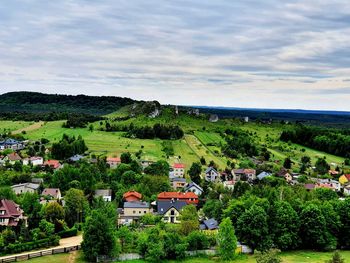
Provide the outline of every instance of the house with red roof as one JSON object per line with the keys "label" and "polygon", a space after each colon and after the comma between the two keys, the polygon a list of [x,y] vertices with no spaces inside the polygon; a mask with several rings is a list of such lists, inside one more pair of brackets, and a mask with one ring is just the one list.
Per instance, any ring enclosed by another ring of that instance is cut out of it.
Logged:
{"label": "house with red roof", "polygon": [[61,168],[61,165],[59,161],[57,160],[48,160],[44,162],[44,166],[49,166],[51,168],[56,170],[57,169]]}
{"label": "house with red roof", "polygon": [[15,152],[8,154],[7,157],[10,164],[14,164],[16,161],[20,161],[23,159]]}
{"label": "house with red roof", "polygon": [[183,192],[163,192],[159,194],[158,193],[157,200],[160,201],[184,201],[188,204],[192,204],[197,205],[199,201],[198,197],[199,196],[192,192],[181,193]]}
{"label": "house with red roof", "polygon": [[121,159],[118,157],[108,157],[106,160],[107,163],[112,169],[117,167],[120,163],[121,165]]}
{"label": "house with red roof", "polygon": [[62,197],[61,192],[59,188],[45,188],[42,193],[42,196],[46,197],[50,197],[48,198],[58,200],[62,199]]}
{"label": "house with red roof", "polygon": [[5,199],[1,199],[0,202],[0,226],[7,226],[14,227],[18,225],[21,220],[24,220],[26,226],[26,218],[22,209],[14,201]]}
{"label": "house with red roof", "polygon": [[139,193],[135,191],[129,191],[125,193],[124,192],[123,198],[125,202],[129,202],[140,201],[142,200],[142,194]]}
{"label": "house with red roof", "polygon": [[175,165],[174,163],[172,167],[173,169],[173,177],[184,177],[185,169],[185,165],[181,163],[175,163]]}

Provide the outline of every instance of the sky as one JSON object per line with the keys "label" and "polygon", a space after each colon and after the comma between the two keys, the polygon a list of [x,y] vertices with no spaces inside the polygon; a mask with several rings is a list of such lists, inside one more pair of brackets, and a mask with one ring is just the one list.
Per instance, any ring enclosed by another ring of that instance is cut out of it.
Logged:
{"label": "sky", "polygon": [[122,96],[145,100],[157,100],[165,104],[220,106],[258,108],[341,110],[350,111],[350,0],[302,0],[298,1],[278,0],[186,0],[73,0],[48,1],[44,0],[2,0],[0,6],[0,93],[12,91],[35,91],[49,93]]}

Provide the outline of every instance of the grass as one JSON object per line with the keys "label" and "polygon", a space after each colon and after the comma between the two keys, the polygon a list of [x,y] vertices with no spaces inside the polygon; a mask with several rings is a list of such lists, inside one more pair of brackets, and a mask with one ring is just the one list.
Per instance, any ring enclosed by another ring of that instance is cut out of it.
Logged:
{"label": "grass", "polygon": [[0,133],[3,133],[13,131],[27,127],[33,124],[33,122],[19,121],[0,121]]}
{"label": "grass", "polygon": [[[325,252],[303,251],[294,251],[290,252],[281,252],[282,263],[323,263],[327,260],[330,259],[333,253],[331,252]],[[229,261],[222,261],[217,257],[209,257],[189,258],[181,262],[188,263],[212,263],[216,262],[237,263],[256,263],[255,256],[251,255],[239,255],[235,260]],[[345,260],[345,263],[350,263],[350,251],[341,251],[340,253]],[[133,260],[126,262],[133,263],[143,263],[147,261],[142,260]],[[171,263],[178,261],[164,261]]]}

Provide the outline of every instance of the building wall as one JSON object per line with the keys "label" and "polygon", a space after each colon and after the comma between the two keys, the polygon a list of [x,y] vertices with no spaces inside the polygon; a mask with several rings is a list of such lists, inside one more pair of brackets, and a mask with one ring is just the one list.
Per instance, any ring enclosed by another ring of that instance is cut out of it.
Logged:
{"label": "building wall", "polygon": [[124,216],[131,216],[135,217],[139,216],[140,217],[148,213],[150,213],[150,209],[148,208],[124,208]]}
{"label": "building wall", "polygon": [[174,208],[172,208],[168,210],[163,216],[163,221],[169,223],[178,223],[182,222],[180,220],[180,213]]}

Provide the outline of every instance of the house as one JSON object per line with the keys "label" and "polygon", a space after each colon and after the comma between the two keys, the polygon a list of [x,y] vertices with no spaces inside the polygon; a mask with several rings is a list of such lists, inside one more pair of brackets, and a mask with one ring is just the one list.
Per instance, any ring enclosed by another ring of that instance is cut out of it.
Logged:
{"label": "house", "polygon": [[330,173],[328,174],[332,176],[336,176],[340,173],[338,171],[334,170],[329,170],[328,172]]}
{"label": "house", "polygon": [[101,197],[104,201],[109,202],[113,201],[112,200],[112,190],[110,189],[99,189],[95,190],[95,192],[94,197],[97,198]]}
{"label": "house", "polygon": [[84,157],[84,156],[77,154],[73,156],[68,159],[69,162],[77,162],[85,158]]}
{"label": "house", "polygon": [[176,190],[178,190],[183,189],[186,185],[186,179],[184,178],[174,178],[172,179],[171,180],[172,188]]}
{"label": "house", "polygon": [[200,224],[200,229],[203,230],[215,230],[219,228],[219,225],[217,221],[213,218],[205,220]]}
{"label": "house", "polygon": [[13,226],[17,226],[21,220],[24,220],[26,226],[26,218],[23,211],[14,201],[5,199],[0,199],[0,226],[7,226],[11,227]]}
{"label": "house", "polygon": [[62,195],[61,194],[60,189],[56,188],[45,188],[42,193],[41,195],[45,197],[50,197],[48,198],[58,200],[62,199]]}
{"label": "house", "polygon": [[61,168],[61,165],[59,161],[57,160],[48,160],[44,162],[44,166],[47,166],[55,170]]}
{"label": "house", "polygon": [[344,195],[346,196],[350,196],[350,184],[348,184],[344,186]]}
{"label": "house", "polygon": [[185,165],[181,163],[176,163],[172,166],[173,170],[173,177],[177,178],[181,177],[180,178],[184,177],[185,169]]}
{"label": "house", "polygon": [[209,182],[215,182],[219,180],[220,179],[220,175],[217,170],[213,167],[208,167],[206,171],[205,172],[205,180]]}
{"label": "house", "polygon": [[350,174],[345,174],[339,177],[339,182],[343,185],[349,182],[350,180]]}
{"label": "house", "polygon": [[16,152],[12,152],[14,153],[11,153],[7,155],[9,163],[12,164],[13,164],[18,161],[21,161],[22,159]]}
{"label": "house", "polygon": [[121,164],[121,159],[118,157],[108,157],[106,160],[107,164],[111,167],[110,168],[114,169],[115,168],[120,164]]}
{"label": "house", "polygon": [[36,156],[32,157],[23,159],[23,165],[28,165],[32,164],[34,166],[42,166],[44,162],[43,158],[39,156]]}
{"label": "house", "polygon": [[335,190],[330,184],[326,183],[318,183],[315,185],[315,189],[320,188],[324,188],[335,191]]}
{"label": "house", "polygon": [[320,184],[330,185],[328,186],[338,192],[341,190],[341,186],[340,182],[337,181],[332,179],[317,179],[317,182]]}
{"label": "house", "polygon": [[0,150],[2,150],[11,149],[15,151],[24,149],[24,143],[16,140],[14,139],[9,138],[3,141],[0,141]]}
{"label": "house", "polygon": [[163,221],[167,223],[179,223],[181,222],[180,215],[182,209],[187,205],[187,201],[177,200],[158,200],[157,203],[157,213],[163,217]]}
{"label": "house", "polygon": [[134,201],[132,202],[125,202],[123,206],[123,209],[119,209],[118,218],[118,224],[120,225],[129,224],[133,223],[138,222],[141,217],[146,214],[151,213],[152,209],[151,211],[150,204],[147,202],[138,201]]}
{"label": "house", "polygon": [[287,182],[291,182],[293,180],[293,176],[288,172],[288,170],[283,167],[282,167],[278,173],[277,174],[278,177],[280,177],[284,178]]}
{"label": "house", "polygon": [[258,179],[261,180],[272,175],[271,173],[263,171],[264,172],[262,172],[258,175],[257,176]]}
{"label": "house", "polygon": [[125,193],[124,192],[123,199],[124,201],[129,202],[137,201],[141,201],[142,197],[142,194],[139,193],[135,191],[129,191]]}
{"label": "house", "polygon": [[203,189],[197,184],[193,182],[192,182],[188,184],[187,185],[184,189],[185,192],[192,192],[199,196],[203,193]]}
{"label": "house", "polygon": [[254,169],[233,169],[231,173],[232,173],[234,182],[235,181],[241,181],[239,180],[246,181],[251,181],[256,180],[256,170]]}
{"label": "house", "polygon": [[229,181],[224,181],[223,183],[224,187],[230,190],[234,190],[234,188],[236,181],[232,180],[227,180]]}
{"label": "house", "polygon": [[180,192],[163,192],[159,194],[158,193],[157,200],[160,201],[183,201],[189,204],[197,205],[199,201],[198,197],[195,193],[191,192],[182,193]]}
{"label": "house", "polygon": [[37,192],[40,186],[39,184],[29,183],[24,183],[20,184],[12,185],[11,188],[15,193],[17,195],[19,195],[25,193],[33,193]]}

